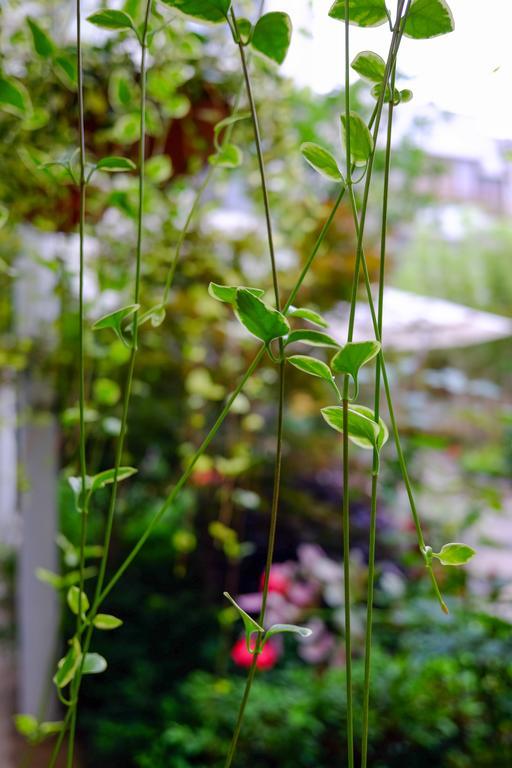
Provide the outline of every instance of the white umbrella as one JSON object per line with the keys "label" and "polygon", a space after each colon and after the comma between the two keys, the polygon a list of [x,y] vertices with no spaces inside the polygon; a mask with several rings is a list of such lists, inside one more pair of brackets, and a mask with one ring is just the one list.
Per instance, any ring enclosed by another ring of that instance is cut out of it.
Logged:
{"label": "white umbrella", "polygon": [[[470,346],[512,336],[512,319],[507,317],[477,310],[447,300],[418,295],[387,286],[384,291],[383,343],[385,348],[401,351],[420,351]],[[356,313],[354,341],[375,338],[370,311],[366,302],[362,297],[358,302]],[[329,319],[335,335],[342,343],[346,340],[348,320],[348,304],[342,308],[343,319],[340,327],[339,315],[332,315]]]}

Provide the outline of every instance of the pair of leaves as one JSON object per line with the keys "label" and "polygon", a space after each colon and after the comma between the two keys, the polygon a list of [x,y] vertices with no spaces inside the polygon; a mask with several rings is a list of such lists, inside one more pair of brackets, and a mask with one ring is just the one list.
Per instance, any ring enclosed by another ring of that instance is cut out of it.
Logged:
{"label": "pair of leaves", "polygon": [[47,737],[60,732],[63,726],[63,721],[50,721],[40,722],[33,715],[27,714],[17,714],[14,718],[15,727],[18,733],[27,739],[31,744],[35,744],[39,743]]}
{"label": "pair of leaves", "polygon": [[[249,43],[254,50],[266,58],[278,64],[283,62],[287,54],[291,39],[292,25],[289,15],[282,12],[269,12],[260,17],[253,28],[246,19],[240,19],[237,23],[237,30],[244,44]],[[221,23],[227,20],[232,0],[162,0],[166,5],[194,19],[208,23]]]}
{"label": "pair of leaves", "polygon": [[[78,615],[80,609],[83,618],[89,609],[90,604],[86,594],[80,591],[78,587],[74,586],[69,589],[67,596],[67,602],[73,614]],[[117,629],[123,624],[122,620],[112,615],[98,613],[92,620],[93,625],[98,629],[106,631]]]}
{"label": "pair of leaves", "polygon": [[[365,166],[373,150],[373,138],[363,118],[356,111],[351,111],[349,120],[350,128],[350,146],[351,162],[357,166]],[[308,164],[325,178],[339,183],[345,181],[336,160],[332,153],[323,147],[313,142],[305,142],[300,147],[301,153]],[[345,146],[347,142],[347,122],[346,115],[341,114],[342,130],[342,140]]]}
{"label": "pair of leaves", "polygon": [[285,336],[291,331],[290,326],[286,318],[282,313],[266,304],[258,297],[264,294],[260,289],[220,285],[211,282],[208,291],[212,297],[222,302],[231,304],[239,321],[251,334],[268,345],[274,339]]}
{"label": "pair of leaves", "polygon": [[[373,411],[365,406],[352,404],[348,409],[347,429],[349,439],[359,447],[366,449],[374,449],[379,452],[389,437],[388,429],[381,418],[376,423]],[[340,433],[344,432],[343,415],[343,406],[328,406],[321,410],[322,415],[329,426]]]}
{"label": "pair of leaves", "polygon": [[241,113],[229,116],[217,123],[214,129],[214,142],[216,153],[212,155],[208,158],[210,164],[221,167],[234,168],[240,166],[243,160],[243,152],[237,145],[233,144],[226,140],[221,143],[219,138],[222,131],[240,121],[245,119],[250,118],[250,113]]}
{"label": "pair of leaves", "polygon": [[[410,38],[425,39],[449,33],[454,30],[454,22],[452,13],[446,0],[412,0],[403,33]],[[390,17],[385,0],[348,0],[348,15],[350,23],[360,26],[367,27],[379,26],[387,21]],[[330,17],[343,21],[345,20],[345,0],[335,0],[329,12]]]}
{"label": "pair of leaves", "polygon": [[249,653],[253,654],[255,650],[251,642],[253,634],[263,635],[259,647],[261,651],[268,639],[274,635],[284,633],[293,633],[305,638],[312,634],[312,630],[308,628],[289,624],[275,624],[265,631],[265,629],[240,607],[228,592],[223,592],[224,596],[228,599],[239,614],[243,622],[245,631],[246,641],[246,646]]}
{"label": "pair of leaves", "polygon": [[79,476],[73,476],[68,478],[68,482],[72,489],[75,496],[76,505],[79,512],[83,512],[89,498],[94,492],[103,488],[107,485],[116,482],[120,482],[128,478],[138,471],[132,467],[124,466],[118,468],[117,473],[115,468],[103,471],[93,476],[86,476],[85,481],[85,489],[82,488],[82,478]]}
{"label": "pair of leaves", "polygon": [[86,653],[83,659],[80,643],[76,637],[72,639],[68,653],[58,662],[57,671],[52,679],[58,689],[60,689],[71,683],[81,665],[83,674],[98,674],[103,672],[107,667],[107,663],[104,657],[97,653]]}
{"label": "pair of leaves", "polygon": [[98,319],[92,326],[93,330],[99,330],[108,328],[112,330],[115,334],[123,343],[127,347],[131,348],[132,344],[132,340],[126,337],[123,327],[125,320],[139,310],[140,304],[132,304],[121,308],[105,315]]}

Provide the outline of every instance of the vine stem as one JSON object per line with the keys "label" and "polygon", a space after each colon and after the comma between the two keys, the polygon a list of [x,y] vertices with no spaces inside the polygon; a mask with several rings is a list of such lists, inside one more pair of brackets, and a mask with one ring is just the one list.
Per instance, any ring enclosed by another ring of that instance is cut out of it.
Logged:
{"label": "vine stem", "polygon": [[[123,407],[120,432],[116,450],[114,477],[110,499],[103,545],[103,550],[91,613],[95,615],[97,611],[97,604],[104,582],[111,540],[117,495],[119,469],[121,464],[127,427],[129,407],[131,396],[138,337],[138,310],[133,314],[132,331],[132,344],[124,394]],[[147,37],[151,4],[151,0],[147,0],[141,37],[139,39],[141,47],[141,62],[140,75],[141,81],[138,193],[138,205],[136,253],[134,298],[134,303],[138,305],[140,297],[144,188],[146,76]],[[71,713],[70,720],[67,759],[67,768],[72,768],[73,764],[78,704],[78,696],[81,684],[85,659],[92,637],[94,626],[91,618],[87,631],[82,652],[81,662],[71,686],[72,695],[70,709]],[[80,635],[80,622],[76,633]],[[83,164],[81,170],[81,181],[83,177]],[[79,620],[82,613],[79,607]],[[80,566],[83,570],[83,561]],[[82,514],[86,516],[85,509]]]}
{"label": "vine stem", "polygon": [[[279,365],[279,385],[276,448],[274,463],[274,478],[271,510],[261,607],[259,617],[259,626],[264,626],[271,571],[275,549],[281,482],[284,407],[285,399],[285,365],[283,341],[279,339],[280,360]],[[235,14],[231,6],[230,13],[233,33],[238,46],[253,127],[255,146],[257,154],[266,225],[276,309],[280,310],[280,295],[274,245],[269,197],[259,124],[244,48],[239,36]],[[236,723],[225,764],[225,768],[230,768],[235,755],[245,712],[257,667],[257,662],[264,633],[258,633],[252,661],[247,678],[243,696],[240,704]]]}
{"label": "vine stem", "polygon": [[[367,608],[366,618],[363,705],[362,739],[361,752],[361,768],[367,768],[369,722],[373,612],[375,570],[377,502],[379,471],[379,454],[375,448],[373,452],[372,471],[371,504],[368,565]],[[388,107],[388,119],[386,140],[381,233],[377,319],[379,335],[382,341],[385,270],[387,237],[388,196],[391,159],[392,125],[393,121],[394,101],[392,95]],[[375,422],[379,424],[380,410],[381,384],[381,360],[377,357],[375,378],[374,413]],[[390,81],[390,92],[394,93],[396,70],[395,65],[392,70]]]}
{"label": "vine stem", "polygon": [[[79,330],[79,448],[80,463],[81,495],[86,500],[86,477],[87,473],[85,419],[85,345],[84,341],[85,329],[84,304],[84,233],[86,202],[85,156],[85,133],[82,41],[81,26],[81,0],[76,0],[76,44],[79,150],[79,306],[78,310]],[[85,550],[87,538],[88,518],[88,506],[85,500],[82,506],[80,530],[79,565],[79,589],[76,622],[76,636],[81,634],[83,617],[82,600],[85,578]],[[76,725],[76,708],[71,716],[67,761],[68,768],[72,768]],[[74,680],[71,687],[72,699],[77,686]]]}
{"label": "vine stem", "polygon": [[[348,423],[348,400],[349,378],[346,374],[344,380],[342,405],[343,409],[342,462],[342,525],[343,547],[344,603],[344,634],[346,685],[347,750],[348,768],[354,768],[353,708],[352,661],[351,614],[350,554],[350,489]],[[352,191],[350,117],[350,37],[349,14],[349,0],[345,0],[344,38],[345,46],[345,130],[346,164],[347,173],[346,184],[350,195]],[[355,307],[357,296],[358,268],[356,256],[356,267],[353,279],[350,319],[347,338],[348,343],[352,341],[354,327]]]}

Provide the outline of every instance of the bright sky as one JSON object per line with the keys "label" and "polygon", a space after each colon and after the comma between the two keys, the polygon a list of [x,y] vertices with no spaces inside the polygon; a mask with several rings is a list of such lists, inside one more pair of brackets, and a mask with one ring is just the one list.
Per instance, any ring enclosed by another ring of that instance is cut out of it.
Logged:
{"label": "bright sky", "polygon": [[[495,137],[512,138],[512,0],[448,0],[455,19],[456,30],[452,34],[426,41],[403,39],[399,55],[399,69],[412,78],[407,84],[414,92],[414,102],[419,105],[434,102],[440,109],[474,117],[482,133]],[[296,32],[283,70],[302,84],[311,86],[316,91],[325,92],[338,87],[343,76],[343,23],[328,18],[328,10],[333,0],[313,0],[314,10],[310,10],[308,0],[268,0],[271,10],[283,10],[290,14]],[[385,25],[378,28],[364,29],[351,27],[351,59],[359,51],[369,49],[381,54],[385,59],[389,45],[389,27]],[[312,31],[313,38],[309,39],[297,32],[302,26]]]}

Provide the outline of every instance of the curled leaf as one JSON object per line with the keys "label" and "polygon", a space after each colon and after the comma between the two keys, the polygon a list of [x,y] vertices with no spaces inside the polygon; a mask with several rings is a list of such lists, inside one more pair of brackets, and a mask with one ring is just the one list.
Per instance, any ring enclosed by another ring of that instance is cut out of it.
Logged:
{"label": "curled leaf", "polygon": [[223,594],[231,603],[238,612],[244,624],[247,650],[252,654],[255,650],[251,645],[251,638],[254,633],[264,633],[264,629],[238,605],[228,592],[224,592]]}
{"label": "curled leaf", "polygon": [[290,332],[290,326],[285,316],[277,310],[267,305],[252,293],[251,290],[239,288],[236,293],[236,308],[235,312],[239,320],[251,334],[268,344],[273,339],[285,336]]}

